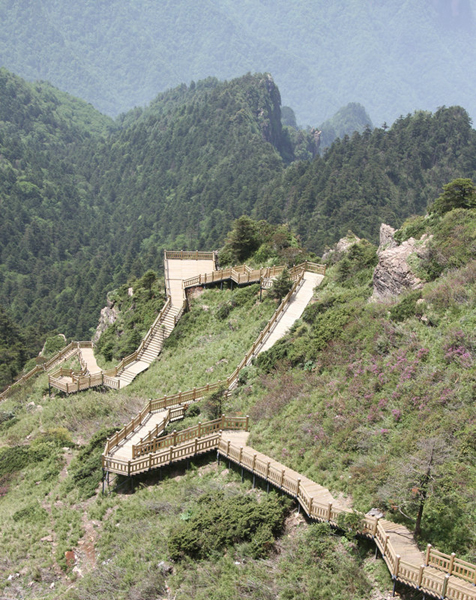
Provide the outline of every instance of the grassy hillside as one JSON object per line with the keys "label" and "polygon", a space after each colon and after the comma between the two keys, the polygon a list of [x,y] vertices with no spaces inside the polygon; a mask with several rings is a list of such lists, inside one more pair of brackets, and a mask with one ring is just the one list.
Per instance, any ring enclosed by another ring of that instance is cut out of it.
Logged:
{"label": "grassy hillside", "polygon": [[[183,390],[231,372],[276,306],[269,298],[260,305],[255,285],[237,290],[210,289],[194,299],[190,313],[181,320],[158,363],[119,393],[91,391],[68,397],[47,395],[46,378],[40,378],[2,404],[0,415],[0,483],[1,587],[4,598],[66,597],[71,599],[102,598],[151,598],[172,593],[176,598],[289,598],[298,590],[310,599],[320,589],[325,598],[367,598],[369,591],[390,586],[383,564],[374,563],[365,547],[358,548],[353,541],[338,537],[325,526],[308,526],[290,510],[290,504],[256,489],[252,494],[250,481],[242,485],[238,475],[205,458],[197,462],[188,473],[172,468],[160,484],[155,477],[144,481],[132,496],[123,492],[105,498],[97,494],[101,473],[99,460],[106,436],[140,408],[145,399],[179,385]],[[72,570],[71,558],[66,553],[75,548],[80,573]],[[221,525],[209,511],[212,505],[219,515],[227,512],[228,520]],[[232,398],[223,408],[228,413],[237,401]],[[176,424],[181,427],[196,421],[198,417]],[[316,573],[314,562],[319,560],[321,567]]]}

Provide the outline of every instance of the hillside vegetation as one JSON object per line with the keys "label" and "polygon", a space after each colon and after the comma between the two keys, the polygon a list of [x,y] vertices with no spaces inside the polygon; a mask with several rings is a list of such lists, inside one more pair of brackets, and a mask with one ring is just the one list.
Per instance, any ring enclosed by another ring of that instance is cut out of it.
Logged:
{"label": "hillside vegetation", "polygon": [[[19,327],[35,326],[40,337],[57,330],[71,339],[91,339],[107,292],[152,269],[161,276],[163,248],[208,249],[222,246],[232,223],[244,214],[278,224],[288,223],[301,239],[295,241],[277,240],[284,262],[291,264],[301,254],[295,249],[302,244],[318,255],[350,230],[376,243],[380,221],[397,226],[411,214],[422,214],[443,184],[456,177],[475,177],[475,133],[464,108],[443,108],[434,113],[417,113],[398,120],[391,128],[368,129],[337,141],[321,156],[317,156],[316,132],[298,131],[292,126],[292,116],[287,110],[287,125],[282,126],[280,93],[269,74],[250,75],[224,83],[209,79],[160,94],[146,110],[135,109],[114,122],[85,103],[44,84],[30,84],[2,69],[0,73],[0,197],[4,217],[0,224],[0,303]],[[336,127],[355,112],[353,107],[333,122]],[[23,364],[23,359],[11,370],[14,376]]]}
{"label": "hillside vegetation", "polygon": [[[213,381],[231,372],[274,309],[271,297],[260,303],[256,285],[236,290],[209,289],[198,295],[168,341],[159,361],[121,392],[88,391],[71,397],[48,395],[44,375],[2,403],[0,435],[1,584],[5,598],[26,597],[102,598],[114,593],[117,598],[154,598],[169,591],[178,598],[272,598],[313,597],[362,599],[391,585],[382,562],[371,559],[366,546],[333,534],[325,525],[307,525],[289,513],[290,506],[260,492],[248,493],[250,482],[241,487],[238,475],[203,458],[188,473],[171,469],[163,482],[146,475],[134,494],[97,495],[101,474],[99,461],[105,437],[136,413],[147,398]],[[424,286],[385,303],[369,303],[377,247],[362,239],[344,255],[331,254],[327,274],[315,300],[289,333],[242,373],[237,390],[219,406],[222,412],[251,415],[251,445],[340,494],[359,512],[379,507],[387,517],[414,529],[418,540],[474,562],[476,558],[474,491],[476,472],[476,448],[473,442],[475,368],[474,322],[476,278],[474,255],[476,212],[461,190],[471,188],[466,179],[448,185],[429,216],[409,219],[394,237],[401,242],[411,236],[432,235],[427,252],[412,264]],[[198,403],[202,413],[177,424],[178,429],[207,418],[210,401]],[[66,552],[75,547],[82,575],[76,580]],[[448,209],[449,194],[458,194],[463,207]],[[210,507],[227,516],[225,523],[211,515]],[[228,532],[235,518],[237,524],[231,539]]]}
{"label": "hillside vegetation", "polygon": [[149,102],[160,91],[212,75],[221,79],[241,76],[250,71],[272,72],[281,89],[285,103],[295,109],[300,124],[317,126],[351,101],[363,104],[376,124],[394,121],[399,115],[419,109],[435,110],[439,106],[460,104],[476,115],[474,82],[472,76],[475,54],[473,42],[476,6],[474,0],[426,0],[416,3],[393,0],[381,2],[301,0],[290,5],[286,0],[246,0],[239,4],[222,0],[202,0],[199,7],[193,0],[166,2],[139,0],[133,2],[87,0],[79,4],[71,0],[36,0],[33,7],[25,0],[0,0],[0,64],[30,80],[47,80],[59,87],[90,102],[100,110],[113,116]]}

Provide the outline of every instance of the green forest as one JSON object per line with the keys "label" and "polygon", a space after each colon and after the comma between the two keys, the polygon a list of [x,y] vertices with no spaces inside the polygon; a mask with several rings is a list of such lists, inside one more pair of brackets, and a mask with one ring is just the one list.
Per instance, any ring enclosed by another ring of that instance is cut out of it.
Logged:
{"label": "green forest", "polygon": [[[136,108],[114,119],[45,82],[30,83],[0,68],[0,388],[5,388],[18,376],[74,339],[92,339],[102,306],[114,307],[117,319],[102,334],[94,349],[101,368],[108,368],[135,349],[165,302],[163,249],[217,250],[220,266],[244,263],[257,267],[326,260],[326,276],[302,316],[282,339],[240,372],[237,388],[228,396],[209,395],[172,426],[179,430],[223,414],[250,416],[252,446],[329,489],[360,514],[376,508],[411,531],[422,549],[427,543],[470,562],[476,562],[474,482],[476,478],[474,427],[476,180],[476,134],[467,111],[458,105],[408,114],[389,125],[373,128],[363,107],[353,103],[337,113],[321,130],[297,128],[293,109],[281,106],[280,91],[270,74],[258,72],[225,82],[210,78],[160,93],[147,108]],[[85,600],[115,597],[119,600],[196,599],[365,600],[386,596],[393,585],[383,561],[374,557],[374,548],[346,528],[306,522],[288,499],[266,491],[231,468],[203,456],[187,469],[170,468],[161,479],[144,476],[133,493],[124,488],[102,496],[100,462],[105,440],[139,412],[147,400],[227,378],[267,324],[291,282],[286,271],[264,295],[257,284],[238,288],[226,285],[196,290],[157,360],[127,387],[116,391],[96,388],[70,396],[50,388],[46,372],[27,381],[4,400],[0,408],[0,594],[6,598]],[[409,260],[420,286],[381,302],[371,301],[381,222],[396,227],[395,244],[425,237],[424,249]],[[355,241],[345,252],[331,250],[343,236]],[[405,600],[420,600],[418,594],[401,588]],[[77,369],[80,364],[73,357],[66,366]]]}
{"label": "green forest", "polygon": [[[250,75],[224,83],[212,78],[161,93],[146,109],[134,109],[114,121],[87,104],[44,83],[30,84],[1,68],[0,73],[0,197],[3,218],[0,223],[0,303],[16,327],[35,329],[40,337],[58,331],[70,339],[91,339],[108,292],[151,269],[161,274],[163,249],[213,249],[222,246],[233,221],[244,214],[276,224],[287,223],[299,237],[299,243],[319,256],[349,230],[376,243],[381,221],[397,227],[409,215],[423,213],[445,183],[456,177],[476,177],[476,135],[467,112],[461,107],[441,108],[436,113],[418,112],[399,119],[390,127],[361,129],[366,119],[361,107],[351,106],[330,124],[339,133],[346,120],[362,131],[341,138],[320,154],[315,132],[296,129],[290,109],[282,121],[280,92],[269,74]],[[14,359],[14,375],[25,360]]]}
{"label": "green forest", "polygon": [[476,112],[474,79],[470,76],[476,59],[474,43],[476,0],[424,0],[420,2],[341,0],[296,0],[291,4],[285,0],[247,0],[237,3],[226,0],[201,0],[200,5],[193,0],[136,0],[126,3],[116,0],[36,0],[34,5],[26,0],[0,0],[0,65],[29,80],[44,80],[90,102],[102,112],[114,116],[150,102],[158,92],[213,75],[222,80],[238,77],[248,72],[271,72],[280,88],[284,103],[295,110],[300,125],[317,127],[349,102],[363,104],[375,124],[391,123],[401,115],[418,109],[435,111],[440,106],[463,105],[474,119]]}

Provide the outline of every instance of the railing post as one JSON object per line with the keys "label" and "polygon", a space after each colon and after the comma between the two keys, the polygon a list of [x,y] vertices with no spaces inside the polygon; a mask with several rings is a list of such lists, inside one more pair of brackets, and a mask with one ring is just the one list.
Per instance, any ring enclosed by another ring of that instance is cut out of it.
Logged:
{"label": "railing post", "polygon": [[267,463],[266,476],[266,480],[268,480],[269,476],[270,462],[269,460]]}
{"label": "railing post", "polygon": [[254,473],[256,461],[257,454],[254,454],[253,457],[252,468],[252,472]]}
{"label": "railing post", "polygon": [[331,522],[332,510],[332,503],[328,503],[328,510],[327,521]]}
{"label": "railing post", "polygon": [[225,416],[223,413],[221,416],[220,429],[223,430],[224,428],[225,420]]}
{"label": "railing post", "polygon": [[194,451],[195,456],[197,454],[198,442],[198,438],[195,438]]}
{"label": "railing post", "polygon": [[248,431],[249,429],[249,417],[247,414],[246,417],[245,431]]}
{"label": "railing post", "polygon": [[243,447],[240,447],[239,458],[239,464],[243,463],[242,462],[242,459]]}
{"label": "railing post", "polygon": [[285,475],[285,471],[283,468],[281,475],[280,487],[283,488],[283,484]]}
{"label": "railing post", "polygon": [[444,599],[446,595],[448,584],[450,578],[450,574],[446,574],[443,583],[442,593],[440,597]]}
{"label": "railing post", "polygon": [[394,573],[393,575],[395,579],[396,577],[397,579],[398,575],[400,560],[400,555],[396,555],[396,557],[394,569]]}
{"label": "railing post", "polygon": [[296,497],[299,498],[300,484],[301,480],[299,477],[297,480],[297,484]]}
{"label": "railing post", "polygon": [[450,575],[452,574],[454,565],[455,554],[454,551],[451,555],[450,564],[449,563],[448,574]]}
{"label": "railing post", "polygon": [[382,556],[385,556],[387,548],[388,542],[390,536],[387,533],[385,536],[384,546],[382,552]]}
{"label": "railing post", "polygon": [[310,517],[312,513],[313,502],[313,498],[311,495],[310,499],[308,512],[308,516]]}
{"label": "railing post", "polygon": [[198,425],[198,434],[197,432],[198,437],[201,437],[201,422],[199,422]]}
{"label": "railing post", "polygon": [[374,539],[377,532],[378,527],[379,517],[377,517],[376,516],[375,521],[372,534],[372,535]]}
{"label": "railing post", "polygon": [[427,546],[425,558],[425,566],[429,566],[430,556],[432,544],[428,544]]}
{"label": "railing post", "polygon": [[169,462],[172,463],[173,450],[173,446],[170,446],[169,455]]}
{"label": "railing post", "polygon": [[229,451],[231,442],[229,439],[227,442],[227,449],[226,454],[227,458],[229,455]]}
{"label": "railing post", "polygon": [[421,586],[425,565],[421,565],[419,569],[419,571],[417,583],[417,588],[418,590]]}

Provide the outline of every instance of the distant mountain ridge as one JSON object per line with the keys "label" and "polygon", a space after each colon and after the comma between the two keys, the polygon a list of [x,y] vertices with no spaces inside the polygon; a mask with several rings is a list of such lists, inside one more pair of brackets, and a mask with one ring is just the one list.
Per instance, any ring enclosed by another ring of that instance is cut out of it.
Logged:
{"label": "distant mountain ridge", "polygon": [[212,75],[221,79],[234,78],[250,71],[271,72],[281,90],[284,103],[295,109],[299,124],[317,126],[351,101],[365,106],[374,123],[392,122],[399,116],[420,109],[430,110],[456,104],[465,106],[471,115],[476,115],[476,82],[472,76],[476,59],[476,47],[474,43],[476,0],[425,0],[421,2],[340,0],[330,3],[323,0],[304,0],[291,4],[283,0],[244,0],[240,4],[222,0],[155,2],[146,0],[124,3],[117,0],[90,0],[80,3],[70,0],[0,1],[0,64],[30,80],[42,79],[87,100],[103,112],[113,115],[147,103],[160,91]]}

